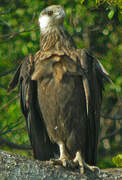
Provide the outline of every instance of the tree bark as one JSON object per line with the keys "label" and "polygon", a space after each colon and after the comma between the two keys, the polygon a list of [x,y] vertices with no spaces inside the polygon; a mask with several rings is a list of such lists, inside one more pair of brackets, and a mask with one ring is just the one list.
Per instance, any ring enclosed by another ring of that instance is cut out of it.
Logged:
{"label": "tree bark", "polygon": [[17,154],[9,153],[4,151],[0,151],[0,179],[3,180],[16,180],[14,179],[21,180],[42,180],[40,179],[47,180],[93,180],[100,180],[98,179],[107,180],[111,180],[116,179],[118,180],[122,178],[122,168],[117,168],[100,170],[100,174],[98,176],[93,173],[89,172],[85,173],[87,174],[81,175],[79,172],[79,170],[73,170],[64,168],[60,166],[53,166],[49,161],[43,162],[41,161],[28,159],[24,157]]}

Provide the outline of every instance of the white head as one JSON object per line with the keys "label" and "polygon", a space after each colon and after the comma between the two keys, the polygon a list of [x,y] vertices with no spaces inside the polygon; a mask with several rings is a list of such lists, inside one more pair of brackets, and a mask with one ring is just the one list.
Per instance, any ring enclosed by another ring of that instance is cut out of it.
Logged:
{"label": "white head", "polygon": [[54,5],[50,6],[45,9],[40,13],[39,20],[40,30],[41,34],[45,33],[51,28],[55,26],[59,25],[63,23],[65,17],[65,13],[63,9],[60,5]]}

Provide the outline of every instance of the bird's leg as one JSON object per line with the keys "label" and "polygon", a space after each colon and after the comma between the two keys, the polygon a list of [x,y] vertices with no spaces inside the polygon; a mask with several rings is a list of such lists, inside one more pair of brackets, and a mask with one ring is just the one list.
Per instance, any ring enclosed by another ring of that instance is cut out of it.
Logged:
{"label": "bird's leg", "polygon": [[70,157],[67,151],[66,150],[65,145],[62,143],[60,143],[59,146],[60,152],[60,156],[59,161],[61,161],[63,166],[66,167],[67,166],[67,162],[70,158]]}
{"label": "bird's leg", "polygon": [[82,174],[86,171],[84,170],[89,170],[95,173],[95,174],[99,174],[100,172],[99,168],[95,166],[88,165],[83,159],[81,154],[78,150],[76,153],[76,156],[74,160],[75,164],[77,161],[80,167],[80,173]]}
{"label": "bird's leg", "polygon": [[84,172],[84,166],[82,157],[80,152],[78,152],[80,151],[76,152],[76,155],[74,159],[74,163],[77,163],[77,161],[80,167],[80,171],[82,175]]}
{"label": "bird's leg", "polygon": [[70,158],[70,157],[67,151],[66,150],[64,143],[59,143],[58,146],[59,144],[60,155],[59,159],[56,159],[52,160],[52,163],[56,165],[61,165],[65,167],[67,166],[67,162]]}

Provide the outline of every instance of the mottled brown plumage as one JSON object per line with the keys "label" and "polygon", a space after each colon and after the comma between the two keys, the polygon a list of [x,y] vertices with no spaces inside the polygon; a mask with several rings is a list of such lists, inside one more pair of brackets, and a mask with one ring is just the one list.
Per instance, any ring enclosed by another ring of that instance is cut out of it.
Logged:
{"label": "mottled brown plumage", "polygon": [[10,90],[15,87],[18,82],[20,86],[20,96],[21,108],[26,120],[29,135],[34,152],[35,159],[46,160],[54,156],[54,154],[58,152],[58,146],[60,151],[60,159],[56,162],[61,162],[65,167],[69,160],[75,163],[78,162],[83,173],[85,167],[86,168],[94,169],[94,167],[89,166],[86,162],[92,165],[96,164],[97,147],[99,130],[100,112],[100,108],[102,100],[103,80],[109,81],[108,74],[98,60],[93,57],[86,49],[78,49],[76,48],[72,39],[63,26],[63,22],[65,15],[64,11],[61,6],[53,5],[42,11],[39,18],[40,28],[40,45],[41,49],[34,55],[29,55],[20,65],[8,89]]}

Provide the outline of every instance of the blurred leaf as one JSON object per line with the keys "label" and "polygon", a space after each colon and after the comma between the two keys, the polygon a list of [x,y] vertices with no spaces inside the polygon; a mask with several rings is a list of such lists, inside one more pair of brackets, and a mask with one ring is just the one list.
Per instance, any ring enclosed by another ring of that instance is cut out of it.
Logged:
{"label": "blurred leaf", "polygon": [[83,4],[83,2],[86,0],[80,0],[80,3]]}
{"label": "blurred leaf", "polygon": [[24,14],[24,9],[20,9],[20,8],[16,10],[16,13],[21,16]]}
{"label": "blurred leaf", "polygon": [[113,163],[117,166],[115,167],[122,167],[122,154],[118,154],[118,155],[112,158]]}
{"label": "blurred leaf", "polygon": [[28,53],[28,49],[26,45],[23,45],[22,50],[23,54],[26,56]]}
{"label": "blurred leaf", "polygon": [[111,20],[113,18],[115,11],[113,7],[109,12],[108,14],[108,18]]}
{"label": "blurred leaf", "polygon": [[103,169],[104,168],[109,168],[107,167],[111,168],[115,167],[115,166],[112,160],[111,161],[111,157],[105,157],[101,159],[98,163],[99,168]]}

